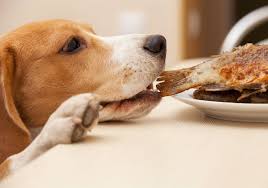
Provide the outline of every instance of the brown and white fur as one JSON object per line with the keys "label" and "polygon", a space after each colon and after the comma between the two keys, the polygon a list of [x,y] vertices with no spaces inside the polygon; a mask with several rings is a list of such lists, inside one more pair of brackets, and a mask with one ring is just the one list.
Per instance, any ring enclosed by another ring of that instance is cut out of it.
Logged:
{"label": "brown and white fur", "polygon": [[[84,137],[87,130],[91,130],[94,125],[101,121],[122,120],[137,118],[148,114],[159,102],[161,98],[158,93],[147,89],[162,71],[165,63],[166,46],[164,37],[157,35],[130,35],[114,37],[101,37],[96,35],[89,25],[65,20],[52,20],[47,21],[31,23],[0,37],[0,149],[0,179],[5,177],[31,161],[57,144],[68,144],[80,140]],[[74,39],[79,42],[79,48],[69,53],[70,42]]]}

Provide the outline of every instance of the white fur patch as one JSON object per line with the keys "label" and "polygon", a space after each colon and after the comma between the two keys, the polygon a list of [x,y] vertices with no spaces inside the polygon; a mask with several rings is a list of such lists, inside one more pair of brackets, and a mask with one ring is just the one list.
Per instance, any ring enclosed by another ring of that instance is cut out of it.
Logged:
{"label": "white fur patch", "polygon": [[[80,126],[82,119],[87,108],[93,108],[98,110],[98,101],[96,96],[92,94],[81,94],[76,96],[72,97],[66,101],[52,114],[44,127],[41,132],[27,148],[21,152],[17,154],[10,157],[11,164],[10,169],[11,172],[23,166],[51,148],[59,144],[67,144],[71,143],[71,139],[74,131],[77,126]],[[87,129],[91,129],[97,122],[98,117],[93,117],[96,119],[92,123]],[[86,128],[82,129],[86,131]]]}
{"label": "white fur patch", "polygon": [[154,56],[146,51],[143,47],[147,38],[150,35],[138,35],[129,35],[110,37],[100,37],[100,40],[104,41],[107,44],[112,47],[112,55],[110,63],[119,65],[118,70],[115,70],[121,85],[121,94],[122,98],[128,98],[138,93],[143,90],[145,90],[147,86],[151,84],[154,80],[162,71],[164,67],[164,60]]}

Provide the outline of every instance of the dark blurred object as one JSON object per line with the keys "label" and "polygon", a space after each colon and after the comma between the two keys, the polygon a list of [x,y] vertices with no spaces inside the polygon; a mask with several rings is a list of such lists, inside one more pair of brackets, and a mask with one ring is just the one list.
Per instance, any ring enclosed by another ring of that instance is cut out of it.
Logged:
{"label": "dark blurred object", "polygon": [[[221,52],[231,51],[236,47],[244,43],[242,42],[245,41],[246,37],[257,29],[261,26],[268,23],[268,6],[264,6],[262,7],[254,10],[246,15],[237,22],[232,28],[226,37],[223,43],[221,48]],[[266,37],[264,40],[260,41],[254,41],[254,43],[268,44],[268,40]],[[247,40],[246,43],[248,42]]]}
{"label": "dark blurred object", "polygon": [[[266,0],[257,0],[251,1],[239,0],[235,0],[234,11],[234,18],[232,24],[234,24],[243,17],[254,10],[264,6],[268,5],[268,1]],[[268,38],[268,22],[261,25],[245,37],[242,43],[242,44],[249,43],[247,42],[255,43]]]}
{"label": "dark blurred object", "polygon": [[232,26],[233,12],[233,0],[184,0],[185,8],[185,13],[184,11],[185,22],[183,30],[184,30],[184,58],[206,57],[218,53],[222,43],[226,35]]}

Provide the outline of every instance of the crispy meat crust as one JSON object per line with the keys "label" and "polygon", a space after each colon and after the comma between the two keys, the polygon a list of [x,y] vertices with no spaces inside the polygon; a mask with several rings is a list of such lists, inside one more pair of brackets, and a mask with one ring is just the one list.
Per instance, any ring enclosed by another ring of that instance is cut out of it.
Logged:
{"label": "crispy meat crust", "polygon": [[[226,80],[226,85],[234,87],[239,87],[243,85],[257,84],[259,83],[264,84],[268,84],[268,46],[266,45],[257,46],[255,45],[249,44],[245,46],[240,47],[235,50],[231,56],[232,60],[231,63],[226,64],[220,68],[219,72],[223,79]],[[227,54],[220,57],[220,61],[224,61],[227,56],[230,56],[230,53]]]}
{"label": "crispy meat crust", "polygon": [[[214,85],[214,89],[228,89],[232,89],[241,92],[244,90],[256,90],[256,92],[265,92],[268,88],[268,45],[258,45],[248,44],[237,48],[234,51],[221,54],[213,57],[205,62],[190,68],[167,71],[163,72],[158,79],[159,83],[157,86],[162,96],[167,96],[182,92],[191,88],[202,87],[209,85]],[[212,93],[215,95],[218,93]],[[242,98],[244,98],[243,94]]]}

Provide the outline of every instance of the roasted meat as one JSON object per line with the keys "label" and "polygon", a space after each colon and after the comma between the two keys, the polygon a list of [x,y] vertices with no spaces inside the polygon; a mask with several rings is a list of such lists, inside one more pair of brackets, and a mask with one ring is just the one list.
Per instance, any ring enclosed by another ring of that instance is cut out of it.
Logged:
{"label": "roasted meat", "polygon": [[[201,96],[200,94],[219,96],[220,95],[224,96],[229,95],[230,99],[226,101],[236,102],[251,101],[250,97],[259,96],[258,94],[266,92],[268,87],[268,45],[258,45],[249,44],[242,46],[235,49],[231,52],[224,53],[218,56],[214,56],[205,62],[193,67],[184,69],[163,72],[158,79],[159,83],[157,86],[162,96],[166,96],[173,95],[192,88],[199,88],[199,94],[193,96]],[[202,95],[206,100],[209,98]],[[203,97],[196,97],[201,99]]]}

